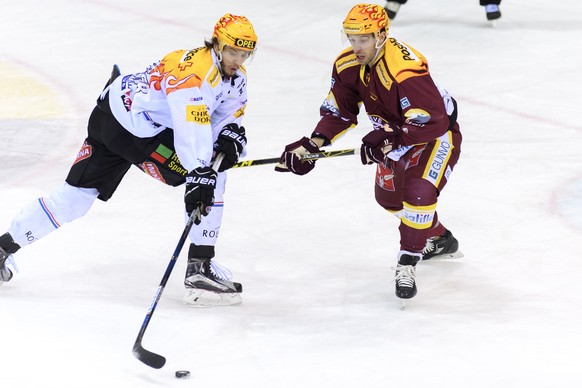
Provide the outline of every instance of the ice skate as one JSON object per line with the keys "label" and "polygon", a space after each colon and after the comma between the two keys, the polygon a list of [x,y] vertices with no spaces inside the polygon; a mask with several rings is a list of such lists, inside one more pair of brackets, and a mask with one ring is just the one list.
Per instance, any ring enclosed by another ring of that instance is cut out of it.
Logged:
{"label": "ice skate", "polygon": [[230,281],[231,273],[226,268],[222,267],[208,259],[189,258],[185,281],[186,292],[183,298],[183,302],[188,305],[196,307],[207,307],[236,305],[242,303],[241,292],[242,294],[242,284]]}
{"label": "ice skate", "polygon": [[0,235],[0,285],[5,282],[10,281],[13,277],[13,271],[19,272],[12,255],[14,253],[20,249],[20,246],[14,243],[12,236],[8,233],[4,233],[6,234]]}
{"label": "ice skate", "polygon": [[448,229],[443,235],[427,239],[426,245],[422,253],[423,255],[422,260],[437,259],[443,259],[460,258],[464,256],[463,253],[458,250],[459,245],[457,240]]}
{"label": "ice skate", "polygon": [[11,255],[1,247],[0,248],[0,284],[10,281],[12,279],[13,275],[12,271],[7,266],[9,258]]}
{"label": "ice skate", "polygon": [[401,251],[395,273],[395,293],[398,298],[402,299],[402,308],[404,309],[406,305],[406,300],[413,298],[417,293],[417,289],[415,280],[416,274],[416,264],[420,259],[420,254],[413,254]]}
{"label": "ice skate", "polygon": [[498,5],[490,4],[492,5],[486,5],[485,7],[487,20],[492,22],[500,18],[501,18],[501,13]]}
{"label": "ice skate", "polygon": [[384,7],[384,8],[387,13],[390,20],[394,19],[401,5],[401,4],[395,1],[387,1]]}

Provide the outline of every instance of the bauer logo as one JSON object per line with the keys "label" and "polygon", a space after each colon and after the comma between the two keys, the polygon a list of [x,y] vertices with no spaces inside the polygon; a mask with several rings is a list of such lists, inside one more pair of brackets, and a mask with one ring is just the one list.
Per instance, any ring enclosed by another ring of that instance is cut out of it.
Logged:
{"label": "bauer logo", "polygon": [[208,113],[207,109],[205,105],[186,105],[186,122],[192,122],[203,125],[210,125],[210,117]]}

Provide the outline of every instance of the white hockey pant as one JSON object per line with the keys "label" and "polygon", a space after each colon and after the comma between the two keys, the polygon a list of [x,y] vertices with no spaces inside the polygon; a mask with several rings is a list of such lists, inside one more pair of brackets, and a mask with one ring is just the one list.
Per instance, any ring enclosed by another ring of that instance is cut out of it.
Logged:
{"label": "white hockey pant", "polygon": [[25,206],[14,218],[8,231],[13,238],[14,242],[22,247],[30,244],[44,237],[66,223],[81,217],[86,214],[99,194],[97,190],[92,188],[76,188],[64,182],[64,185],[57,189],[48,197],[41,197]]}
{"label": "white hockey pant", "polygon": [[[214,194],[214,204],[208,215],[201,218],[201,223],[198,225],[193,225],[189,235],[190,241],[197,245],[215,246],[219,233],[221,225],[223,213],[223,204],[226,181],[226,172],[218,173],[217,179],[217,183]],[[185,213],[185,220],[189,217]]]}

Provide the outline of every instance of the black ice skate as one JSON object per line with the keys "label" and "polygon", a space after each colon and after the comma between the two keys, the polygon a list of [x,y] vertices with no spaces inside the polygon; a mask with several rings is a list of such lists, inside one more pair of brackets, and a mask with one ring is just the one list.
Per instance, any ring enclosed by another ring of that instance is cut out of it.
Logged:
{"label": "black ice skate", "polygon": [[464,256],[458,249],[459,245],[457,240],[448,229],[443,235],[427,239],[426,245],[423,251],[423,260],[428,260],[434,258],[442,259],[449,258],[460,258]]}
{"label": "black ice skate", "polygon": [[231,275],[229,271],[215,263],[211,263],[211,259],[207,258],[205,259],[189,258],[188,263],[185,280],[186,293],[183,298],[183,303],[197,307],[205,307],[234,305],[242,303],[241,292],[242,294],[242,285],[236,282],[232,282],[228,279]]}
{"label": "black ice skate", "polygon": [[10,281],[12,279],[13,275],[12,271],[6,266],[6,262],[10,256],[10,254],[1,247],[0,248],[0,285],[1,283]]}
{"label": "black ice skate", "polygon": [[400,256],[396,269],[395,278],[395,292],[397,297],[403,299],[412,299],[417,293],[417,289],[415,280],[416,272],[416,264],[419,260],[421,256],[416,256],[411,254],[403,253]]}
{"label": "black ice skate", "polygon": [[0,235],[0,284],[7,282],[11,280],[13,276],[13,271],[8,267],[8,263],[17,273],[19,271],[14,261],[12,254],[16,252],[20,249],[20,246],[14,242],[12,236],[8,233],[4,233],[6,234]]}
{"label": "black ice skate", "polygon": [[498,5],[486,5],[485,7],[487,20],[491,21],[499,19],[501,17],[501,13]]}
{"label": "black ice skate", "polygon": [[390,20],[394,19],[401,5],[401,4],[395,1],[387,1],[384,7],[385,10]]}

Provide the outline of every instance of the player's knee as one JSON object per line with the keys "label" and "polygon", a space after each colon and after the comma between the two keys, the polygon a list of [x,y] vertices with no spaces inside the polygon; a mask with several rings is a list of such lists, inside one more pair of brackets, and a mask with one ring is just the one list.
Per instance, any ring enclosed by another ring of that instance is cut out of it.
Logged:
{"label": "player's knee", "polygon": [[436,204],[438,196],[438,192],[434,185],[425,179],[417,178],[407,182],[404,188],[403,200],[413,206],[426,206]]}
{"label": "player's knee", "polygon": [[98,190],[91,188],[78,188],[65,183],[63,186],[53,192],[50,197],[45,199],[45,201],[49,209],[53,211],[55,216],[61,223],[70,222],[85,215],[89,210],[99,194]]}

